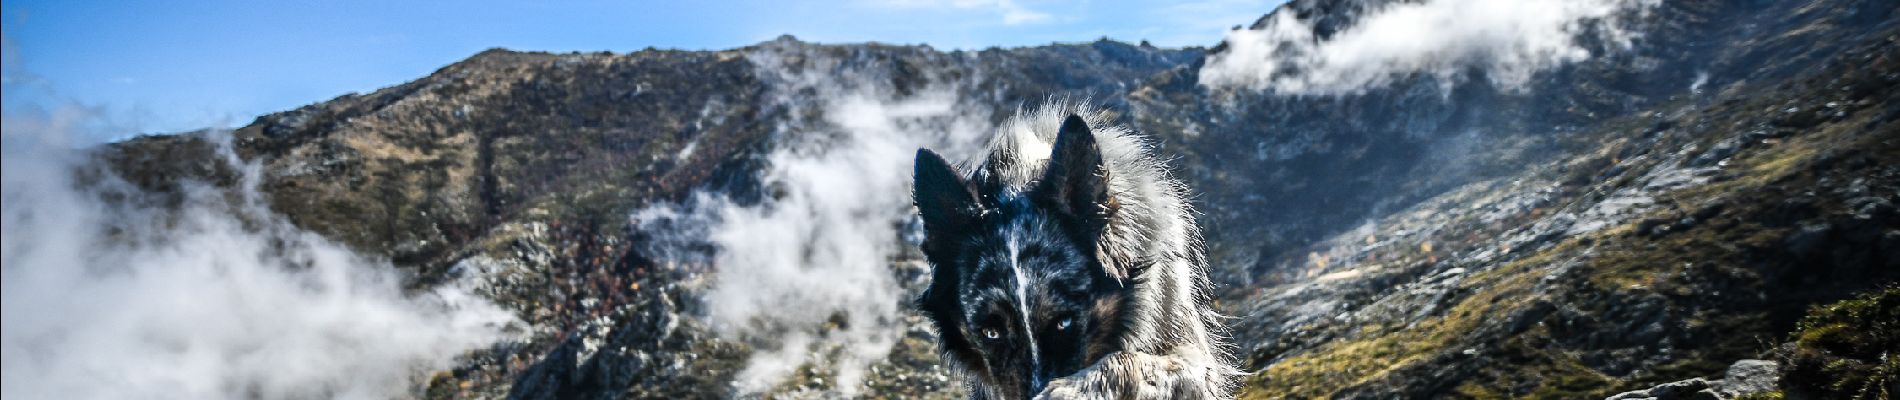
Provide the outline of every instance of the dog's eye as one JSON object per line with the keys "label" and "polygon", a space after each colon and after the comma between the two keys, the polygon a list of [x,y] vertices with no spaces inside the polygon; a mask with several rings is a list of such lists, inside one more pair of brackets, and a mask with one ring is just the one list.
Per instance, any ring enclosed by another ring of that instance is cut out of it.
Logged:
{"label": "dog's eye", "polygon": [[983,336],[987,339],[995,340],[1001,337],[1000,331],[994,328],[984,328],[982,331]]}
{"label": "dog's eye", "polygon": [[1073,325],[1073,318],[1064,318],[1059,320],[1056,326],[1057,330],[1066,330],[1070,329]]}

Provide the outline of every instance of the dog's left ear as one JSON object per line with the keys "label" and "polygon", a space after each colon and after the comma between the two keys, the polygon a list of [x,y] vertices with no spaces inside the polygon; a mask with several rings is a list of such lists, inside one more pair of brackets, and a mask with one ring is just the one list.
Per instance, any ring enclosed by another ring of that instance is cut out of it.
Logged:
{"label": "dog's left ear", "polygon": [[1047,169],[1035,189],[1033,198],[1045,206],[1077,221],[1081,233],[1091,238],[1099,237],[1118,208],[1109,190],[1109,172],[1095,137],[1085,121],[1077,115],[1069,115],[1060,127]]}

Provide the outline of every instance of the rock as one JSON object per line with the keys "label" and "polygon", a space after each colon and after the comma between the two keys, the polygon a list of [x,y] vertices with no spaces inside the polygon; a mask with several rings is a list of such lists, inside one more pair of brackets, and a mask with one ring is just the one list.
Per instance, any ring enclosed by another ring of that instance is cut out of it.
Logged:
{"label": "rock", "polygon": [[1649,388],[1621,393],[1610,397],[1605,400],[1670,400],[1674,399],[1721,400],[1733,399],[1747,395],[1775,390],[1780,377],[1777,362],[1765,360],[1747,359],[1731,364],[1723,379],[1713,380],[1694,378],[1668,383]]}
{"label": "rock", "polygon": [[1848,200],[1848,207],[1854,213],[1853,218],[1861,220],[1882,220],[1890,218],[1895,208],[1891,200],[1877,196],[1863,196]]}
{"label": "rock", "polygon": [[1671,230],[1670,221],[1663,218],[1649,218],[1638,223],[1637,231],[1650,236],[1661,236],[1666,234]]}
{"label": "rock", "polygon": [[1705,167],[1715,165],[1719,162],[1727,159],[1739,151],[1742,146],[1742,141],[1736,138],[1732,138],[1721,141],[1691,161],[1690,165],[1696,167]]}
{"label": "rock", "polygon": [[1726,398],[1732,398],[1750,394],[1776,390],[1780,375],[1776,361],[1750,359],[1739,361],[1731,365],[1727,371],[1724,379],[1715,385],[1714,389]]}
{"label": "rock", "polygon": [[1704,378],[1692,378],[1685,380],[1667,383],[1650,388],[1622,393],[1606,398],[1606,400],[1711,400],[1717,400],[1722,399],[1707,391],[1713,384]]}
{"label": "rock", "polygon": [[1820,247],[1827,238],[1828,233],[1832,231],[1832,225],[1824,222],[1802,222],[1796,232],[1787,237],[1786,244],[1789,251],[1794,254],[1801,255],[1806,255]]}

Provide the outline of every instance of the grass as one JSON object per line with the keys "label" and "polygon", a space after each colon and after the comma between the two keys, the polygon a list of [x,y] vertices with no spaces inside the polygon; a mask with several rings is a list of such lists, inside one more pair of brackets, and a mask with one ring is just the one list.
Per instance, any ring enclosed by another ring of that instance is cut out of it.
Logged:
{"label": "grass", "polygon": [[1793,349],[1784,356],[1783,387],[1789,393],[1808,398],[1871,399],[1889,399],[1895,395],[1894,388],[1900,385],[1900,354],[1893,354],[1900,350],[1900,286],[1891,286],[1850,300],[1814,307],[1792,335]]}
{"label": "grass", "polygon": [[[1411,326],[1376,328],[1362,331],[1351,338],[1332,342],[1310,351],[1287,358],[1246,379],[1239,397],[1245,399],[1291,398],[1329,398],[1340,389],[1370,382],[1397,370],[1423,362],[1449,351],[1463,351],[1450,348],[1497,316],[1512,315],[1538,300],[1531,292],[1541,269],[1534,267],[1551,262],[1554,257],[1575,249],[1575,242],[1571,241],[1552,249],[1529,256],[1497,269],[1476,273],[1461,286],[1474,292],[1447,311],[1443,317],[1428,319]],[[1486,388],[1468,385],[1462,387],[1468,393],[1489,393]]]}

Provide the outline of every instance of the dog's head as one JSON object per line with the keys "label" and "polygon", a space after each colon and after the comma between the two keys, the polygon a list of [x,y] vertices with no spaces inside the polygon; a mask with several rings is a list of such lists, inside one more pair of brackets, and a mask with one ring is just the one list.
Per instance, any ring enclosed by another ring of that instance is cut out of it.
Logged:
{"label": "dog's head", "polygon": [[1131,276],[1102,252],[1099,241],[1118,209],[1109,189],[1109,173],[1093,133],[1082,119],[1071,115],[1062,123],[1045,171],[1025,189],[1010,188],[989,172],[968,180],[941,157],[927,149],[918,151],[913,195],[925,229],[924,251],[933,268],[933,282],[917,302],[920,310],[937,325],[945,354],[983,384],[979,389],[996,398],[1026,398],[1037,394],[1048,381],[1074,373],[1115,350],[1122,323],[1119,313]]}

